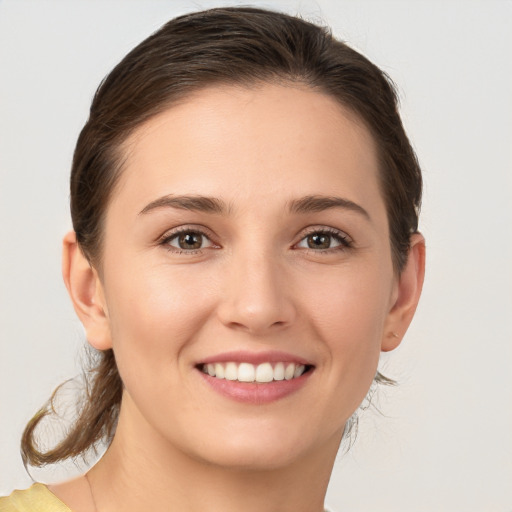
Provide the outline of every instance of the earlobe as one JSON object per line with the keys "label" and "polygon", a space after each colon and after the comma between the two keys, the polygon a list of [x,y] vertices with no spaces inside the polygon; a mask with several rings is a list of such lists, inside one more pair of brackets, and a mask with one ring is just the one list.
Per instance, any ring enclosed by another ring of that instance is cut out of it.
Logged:
{"label": "earlobe", "polygon": [[398,346],[411,322],[418,304],[423,284],[425,269],[425,239],[420,233],[416,233],[411,236],[411,244],[407,261],[405,266],[400,275],[398,280],[396,294],[387,318],[381,348],[382,351],[388,351],[392,350]]}
{"label": "earlobe", "polygon": [[82,252],[77,242],[75,233],[71,231],[63,238],[62,270],[63,278],[75,310],[86,331],[87,340],[95,349],[102,350],[112,348],[109,319],[102,284],[97,272],[91,265]]}

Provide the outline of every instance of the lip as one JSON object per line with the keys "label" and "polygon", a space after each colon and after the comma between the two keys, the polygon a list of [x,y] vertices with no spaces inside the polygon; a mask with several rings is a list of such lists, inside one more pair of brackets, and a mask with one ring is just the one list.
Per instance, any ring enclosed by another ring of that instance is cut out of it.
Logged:
{"label": "lip", "polygon": [[313,366],[312,362],[303,358],[281,351],[254,352],[240,351],[231,351],[206,358],[198,362],[198,365],[216,363],[222,363],[231,362],[240,363],[245,362],[256,365],[267,362],[274,363],[280,362],[287,363],[292,363]]}
{"label": "lip", "polygon": [[[314,371],[314,365],[305,359],[285,352],[273,351],[254,353],[239,351],[227,352],[206,358],[196,365],[196,370],[205,383],[214,391],[224,397],[237,402],[255,405],[268,404],[282,399],[298,391],[305,386]],[[273,363],[277,362],[303,364],[311,369],[299,377],[288,380],[274,381],[266,383],[232,381],[213,377],[201,371],[201,366],[205,364],[231,362],[240,363],[245,362],[256,365],[267,362]]]}

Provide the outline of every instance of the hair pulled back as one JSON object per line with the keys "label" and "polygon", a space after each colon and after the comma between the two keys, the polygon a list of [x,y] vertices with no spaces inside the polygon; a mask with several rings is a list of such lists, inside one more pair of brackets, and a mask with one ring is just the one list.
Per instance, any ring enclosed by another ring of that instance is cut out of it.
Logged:
{"label": "hair pulled back", "polygon": [[[380,184],[388,215],[394,272],[400,273],[407,259],[411,234],[417,231],[422,187],[421,173],[416,157],[403,128],[398,111],[398,101],[392,82],[378,67],[347,45],[333,38],[328,29],[285,14],[253,8],[238,7],[213,9],[182,16],[170,21],[131,51],[101,83],[93,99],[89,117],[78,138],[71,170],[71,215],[79,246],[91,264],[101,273],[102,236],[106,209],[120,175],[123,162],[122,144],[134,130],[146,121],[202,88],[216,84],[251,85],[267,82],[304,85],[335,98],[364,122],[376,141],[380,170]],[[36,414],[26,427],[22,440],[22,455],[24,462],[38,466],[78,456],[101,441],[110,442],[115,430],[122,393],[122,385],[112,350],[97,353],[97,360],[89,372],[86,399],[73,426],[62,441],[50,450],[40,450],[35,443],[35,428],[46,415],[52,413],[56,390],[47,405]],[[383,383],[393,382],[378,373],[376,380]]]}

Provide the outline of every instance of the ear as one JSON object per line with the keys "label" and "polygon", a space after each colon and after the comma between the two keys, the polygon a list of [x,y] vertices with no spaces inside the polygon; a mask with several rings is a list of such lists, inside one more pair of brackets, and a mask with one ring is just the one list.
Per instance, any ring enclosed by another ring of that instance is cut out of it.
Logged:
{"label": "ear", "polygon": [[381,345],[381,350],[386,352],[394,349],[399,345],[413,317],[420,298],[424,278],[425,268],[425,241],[423,235],[416,233],[411,236],[411,245],[406,264],[397,280],[392,301],[391,308],[387,316],[383,339]]}
{"label": "ear", "polygon": [[76,240],[76,234],[72,231],[67,234],[63,240],[62,274],[67,289],[76,312],[85,329],[88,342],[96,349],[101,350],[112,348],[109,319],[102,284],[96,270],[91,265],[82,252]]}

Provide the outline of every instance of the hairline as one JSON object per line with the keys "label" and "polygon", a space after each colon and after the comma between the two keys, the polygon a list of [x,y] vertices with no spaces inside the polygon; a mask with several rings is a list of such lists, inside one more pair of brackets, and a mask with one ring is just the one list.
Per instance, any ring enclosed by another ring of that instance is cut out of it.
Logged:
{"label": "hairline", "polygon": [[269,71],[261,76],[233,78],[222,77],[212,78],[200,84],[194,84],[156,105],[146,118],[123,131],[111,144],[113,168],[113,183],[106,200],[106,205],[98,225],[98,240],[96,254],[89,256],[83,251],[90,263],[97,271],[101,279],[103,278],[102,265],[106,218],[112,199],[119,187],[132,151],[136,144],[136,135],[142,128],[164,112],[189,102],[196,96],[210,89],[225,89],[233,88],[243,90],[257,90],[267,85],[277,85],[315,92],[332,99],[340,110],[341,114],[367,132],[373,144],[376,158],[378,188],[385,206],[389,240],[394,272],[398,276],[401,272],[396,257],[392,236],[392,230],[384,177],[384,151],[381,142],[370,125],[358,111],[347,102],[343,101],[321,84],[316,84],[301,76],[294,76],[285,72]]}

